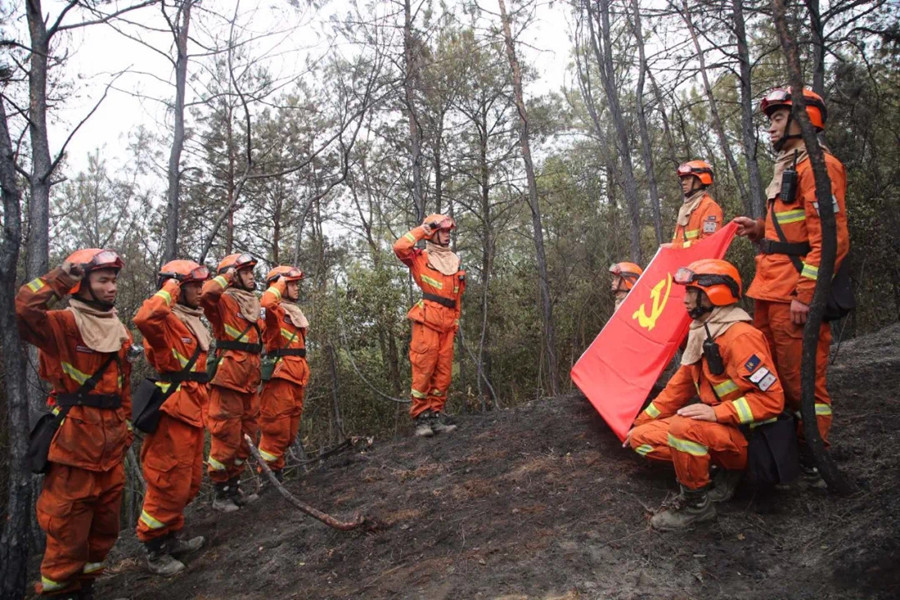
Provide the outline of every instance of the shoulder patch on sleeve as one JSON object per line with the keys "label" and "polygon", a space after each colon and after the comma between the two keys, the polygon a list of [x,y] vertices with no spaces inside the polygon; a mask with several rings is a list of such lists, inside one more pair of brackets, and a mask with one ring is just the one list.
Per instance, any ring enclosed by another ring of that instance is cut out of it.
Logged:
{"label": "shoulder patch on sleeve", "polygon": [[705,222],[704,222],[702,227],[703,233],[714,233],[717,229],[717,222],[715,221],[715,217],[712,217]]}
{"label": "shoulder patch on sleeve", "polygon": [[761,359],[755,354],[754,354],[745,362],[744,367],[749,373],[753,371],[761,364]]}

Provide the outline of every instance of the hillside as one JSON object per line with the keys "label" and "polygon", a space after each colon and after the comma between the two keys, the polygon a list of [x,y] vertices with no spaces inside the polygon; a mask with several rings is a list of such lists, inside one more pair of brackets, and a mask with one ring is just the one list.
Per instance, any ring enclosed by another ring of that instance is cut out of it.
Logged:
{"label": "hillside", "polygon": [[212,513],[204,497],[190,510],[189,532],[208,536],[208,546],[189,561],[186,571],[170,580],[151,576],[140,569],[138,545],[130,531],[123,535],[112,558],[113,566],[99,585],[99,597],[159,600],[233,598],[262,599],[400,598],[611,599],[832,599],[895,598],[900,596],[900,503],[895,496],[900,482],[896,448],[900,423],[900,331],[900,324],[843,345],[831,376],[835,405],[834,454],[843,470],[859,481],[863,491],[852,499],[836,499],[823,492],[799,487],[761,497],[743,485],[734,501],[721,506],[719,521],[686,534],[661,534],[649,529],[648,516],[676,491],[672,469],[649,464],[623,448],[583,397],[568,395],[509,410],[459,418],[459,431],[432,439],[378,440],[328,458],[318,469],[288,480],[288,487],[303,500],[336,516],[349,517],[360,511],[384,523],[377,532],[338,532],[300,513],[275,493],[238,513],[222,516]]}

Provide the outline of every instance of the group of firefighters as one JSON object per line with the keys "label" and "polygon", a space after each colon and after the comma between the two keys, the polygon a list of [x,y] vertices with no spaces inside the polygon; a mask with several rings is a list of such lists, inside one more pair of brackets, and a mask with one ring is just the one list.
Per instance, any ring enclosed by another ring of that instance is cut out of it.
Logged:
{"label": "group of firefighters", "polygon": [[[256,259],[248,254],[231,254],[219,262],[215,276],[193,260],[173,260],[160,268],[157,292],[145,301],[134,317],[150,365],[159,373],[156,385],[164,396],[156,429],[144,435],[140,459],[147,488],[137,530],[151,572],[170,576],[185,567],[177,558],[204,545],[203,537],[183,537],[185,508],[201,489],[205,429],[211,437],[206,470],[214,486],[213,509],[232,513],[258,497],[239,486],[250,453],[245,434],[258,441],[260,455],[280,481],[287,451],[298,435],[305,388],[309,378],[305,343],[309,323],[297,303],[303,271],[289,264],[269,270],[261,299],[254,292]],[[723,260],[699,260],[676,274],[675,282],[687,286],[684,304],[693,320],[679,368],[661,394],[640,414],[625,441],[641,456],[672,462],[683,491],[681,503],[652,517],[658,529],[678,529],[715,517],[713,502],[727,499],[747,461],[747,442],[738,426],[765,422],[800,404],[800,347],[821,253],[821,231],[813,175],[796,122],[791,119],[791,89],[774,90],[762,101],[777,158],[765,222],[737,216],[738,233],[760,244],[756,276],[747,293],[757,301],[753,318],[737,306],[743,288],[737,269]],[[40,349],[40,376],[53,387],[48,403],[62,419],[49,450],[49,466],[35,510],[47,540],[37,592],[67,598],[92,598],[92,587],[118,535],[125,455],[133,439],[130,351],[133,339],[115,310],[118,274],[125,264],[111,250],[85,249],[71,254],[61,266],[21,287],[15,302],[22,337]],[[466,275],[450,245],[453,218],[433,214],[394,243],[394,251],[423,293],[407,314],[413,325],[409,354],[412,367],[411,412],[417,436],[428,437],[456,429],[444,413],[452,372],[454,338],[458,328]],[[679,212],[673,245],[683,247],[714,233],[723,225],[723,212],[709,194],[714,172],[705,161],[691,161],[678,168],[685,200]],[[826,153],[838,230],[838,264],[848,251],[843,165]],[[824,375],[831,333],[825,324],[820,331],[815,413],[826,441],[832,415]],[[617,308],[642,272],[638,265],[623,262],[611,268]],[[825,127],[825,107],[820,97],[804,89],[809,119],[820,132]],[[796,197],[782,198],[781,173],[795,163],[798,181]],[[704,347],[713,340],[720,356],[712,365]],[[54,311],[52,303],[69,295],[68,308]],[[802,270],[794,269],[793,257],[802,257]],[[710,470],[716,466],[714,488]]]}

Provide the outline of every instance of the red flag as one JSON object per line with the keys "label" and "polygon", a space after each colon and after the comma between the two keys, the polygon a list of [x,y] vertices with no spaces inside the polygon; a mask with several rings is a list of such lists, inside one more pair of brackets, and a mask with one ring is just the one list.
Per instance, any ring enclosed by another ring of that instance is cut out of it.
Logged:
{"label": "red flag", "polygon": [[571,370],[571,377],[619,438],[623,440],[653,385],[674,356],[678,346],[687,333],[691,321],[683,304],[685,287],[673,283],[673,276],[678,269],[700,259],[723,257],[736,233],[736,224],[730,223],[714,235],[685,248],[661,247],[623,303]]}

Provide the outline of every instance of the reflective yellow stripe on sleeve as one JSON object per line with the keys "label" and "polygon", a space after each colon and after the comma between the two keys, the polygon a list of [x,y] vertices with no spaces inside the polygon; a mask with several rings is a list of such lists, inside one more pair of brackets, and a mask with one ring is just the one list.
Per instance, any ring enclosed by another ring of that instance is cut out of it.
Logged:
{"label": "reflective yellow stripe on sleeve", "polygon": [[215,282],[221,287],[224,288],[228,285],[228,283],[225,277],[220,275],[221,276],[217,276],[212,280]]}
{"label": "reflective yellow stripe on sleeve", "polygon": [[753,416],[748,402],[745,397],[741,397],[732,402],[740,423],[744,425],[753,421]]}
{"label": "reflective yellow stripe on sleeve", "polygon": [[415,236],[410,232],[406,232],[403,237],[407,239],[409,241],[414,243],[416,241]]}
{"label": "reflective yellow stripe on sleeve", "polygon": [[823,403],[815,403],[815,414],[818,416],[832,416],[832,410],[830,405]]}
{"label": "reflective yellow stripe on sleeve", "polygon": [[662,412],[657,408],[653,402],[651,402],[644,411],[645,414],[654,419],[658,417]]}
{"label": "reflective yellow stripe on sleeve", "polygon": [[270,286],[266,291],[275,295],[279,300],[283,297],[281,293],[275,286]]}
{"label": "reflective yellow stripe on sleeve", "polygon": [[26,284],[27,286],[32,292],[36,293],[46,285],[44,281],[40,278],[37,278]]}
{"label": "reflective yellow stripe on sleeve", "polygon": [[803,268],[801,272],[801,276],[814,280],[817,280],[818,274],[818,266],[808,264],[804,262],[803,264]]}
{"label": "reflective yellow stripe on sleeve", "polygon": [[172,301],[172,298],[168,291],[164,290],[160,290],[153,295],[156,296],[163,298],[166,301],[167,305],[171,305]]}

